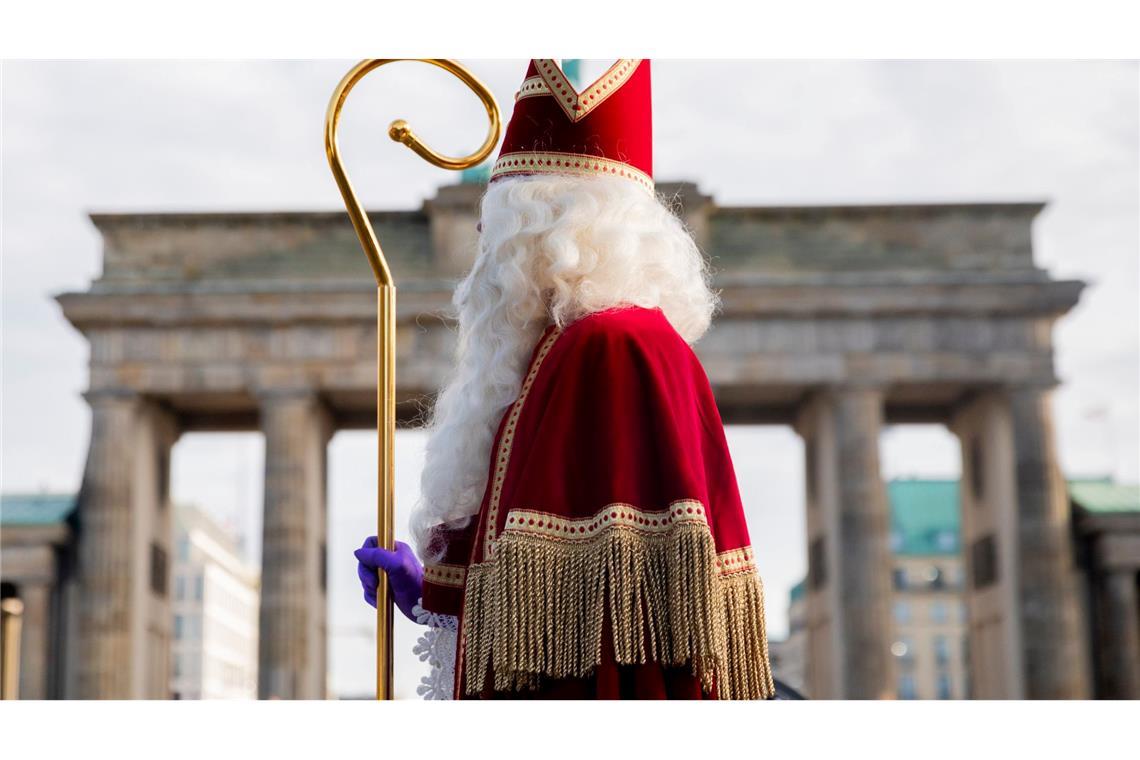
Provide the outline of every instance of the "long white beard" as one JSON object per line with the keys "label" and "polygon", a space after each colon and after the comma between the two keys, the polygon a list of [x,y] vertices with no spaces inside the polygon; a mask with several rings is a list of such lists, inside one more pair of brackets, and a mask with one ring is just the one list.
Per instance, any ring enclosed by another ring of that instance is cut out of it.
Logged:
{"label": "long white beard", "polygon": [[658,200],[633,183],[621,178],[534,176],[492,182],[482,201],[480,249],[471,273],[459,284],[453,300],[459,324],[455,369],[438,396],[430,422],[420,499],[411,516],[411,532],[419,555],[425,562],[439,558],[445,547],[432,542],[434,526],[461,527],[477,514],[485,490],[494,435],[504,410],[516,399],[531,351],[544,328],[552,322],[562,327],[584,315],[622,304],[661,308],[677,332],[691,344],[707,330],[718,299],[710,289],[706,262],[683,224]]}

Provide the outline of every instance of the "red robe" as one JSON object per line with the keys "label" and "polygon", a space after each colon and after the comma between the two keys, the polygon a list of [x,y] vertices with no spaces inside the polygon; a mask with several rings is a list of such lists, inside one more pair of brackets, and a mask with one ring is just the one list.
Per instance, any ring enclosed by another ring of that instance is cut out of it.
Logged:
{"label": "red robe", "polygon": [[764,624],[762,586],[756,570],[725,434],[709,383],[697,357],[658,309],[625,307],[592,314],[561,329],[549,326],[536,345],[517,400],[505,413],[495,438],[486,490],[476,522],[450,534],[443,563],[425,568],[424,608],[460,617],[455,696],[587,698],[767,698],[773,691]]}

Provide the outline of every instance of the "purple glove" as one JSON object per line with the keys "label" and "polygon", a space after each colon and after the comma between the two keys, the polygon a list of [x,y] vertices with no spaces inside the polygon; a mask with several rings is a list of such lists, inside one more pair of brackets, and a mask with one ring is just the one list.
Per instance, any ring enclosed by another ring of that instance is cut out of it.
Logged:
{"label": "purple glove", "polygon": [[369,536],[361,548],[354,551],[354,555],[358,560],[358,574],[363,587],[365,600],[372,606],[376,606],[379,580],[378,569],[382,569],[387,576],[392,597],[396,605],[407,618],[415,622],[416,618],[412,611],[422,595],[423,568],[412,550],[407,544],[397,541],[393,552],[379,547],[376,536]]}

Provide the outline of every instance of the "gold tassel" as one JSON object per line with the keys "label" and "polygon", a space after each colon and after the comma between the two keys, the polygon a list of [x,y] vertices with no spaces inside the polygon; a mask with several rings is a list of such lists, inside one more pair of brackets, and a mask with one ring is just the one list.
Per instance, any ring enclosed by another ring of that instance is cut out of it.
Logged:
{"label": "gold tassel", "polygon": [[466,692],[477,693],[488,685],[501,692],[536,688],[543,678],[587,677],[601,661],[603,617],[609,615],[617,664],[656,662],[671,666],[689,664],[707,692],[715,682],[720,699],[762,699],[775,692],[768,657],[761,581],[753,568],[731,574],[718,574],[716,548],[706,523],[677,524],[668,532],[651,535],[615,525],[586,541],[571,541],[520,532],[506,532],[495,541],[493,559],[469,568],[463,617]]}

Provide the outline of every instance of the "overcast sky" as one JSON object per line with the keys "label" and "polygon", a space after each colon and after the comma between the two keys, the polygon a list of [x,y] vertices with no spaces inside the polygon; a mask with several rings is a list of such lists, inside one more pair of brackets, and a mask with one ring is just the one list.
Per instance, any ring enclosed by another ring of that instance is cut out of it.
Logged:
{"label": "overcast sky", "polygon": [[[1080,278],[1090,283],[1079,305],[1054,330],[1061,387],[1054,400],[1063,468],[1069,476],[1111,474],[1129,483],[1138,480],[1140,360],[1140,173],[1138,71],[1135,63],[658,62],[654,62],[655,174],[659,180],[693,180],[724,205],[1048,200],[1033,230],[1037,263],[1058,278]],[[351,62],[5,62],[2,69],[3,300],[2,490],[76,490],[86,450],[90,416],[80,394],[86,385],[86,342],[62,319],[52,295],[87,288],[100,269],[100,240],[86,216],[89,211],[322,210],[342,208],[323,155],[321,124],[329,93]],[[342,142],[357,189],[372,208],[414,208],[452,178],[386,140],[389,120],[404,116],[431,145],[444,152],[467,152],[485,130],[479,101],[431,67],[408,63],[374,75],[361,85],[346,111]],[[728,433],[768,594],[772,634],[786,633],[786,591],[805,572],[800,441],[786,428],[732,428]],[[332,686],[337,694],[370,693],[372,616],[359,600],[350,552],[373,527],[374,439],[368,432],[337,434],[330,455]],[[251,537],[251,556],[259,552],[262,446],[259,435],[185,436],[175,449],[174,497],[197,503]],[[884,475],[955,476],[958,469],[956,442],[943,429],[889,429],[884,436]],[[525,61],[468,61],[509,112]],[[423,435],[398,436],[399,502],[406,507],[415,497]],[[406,653],[398,663],[399,691],[410,695],[419,665]]]}

